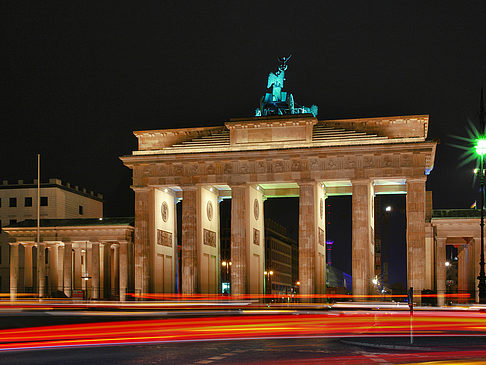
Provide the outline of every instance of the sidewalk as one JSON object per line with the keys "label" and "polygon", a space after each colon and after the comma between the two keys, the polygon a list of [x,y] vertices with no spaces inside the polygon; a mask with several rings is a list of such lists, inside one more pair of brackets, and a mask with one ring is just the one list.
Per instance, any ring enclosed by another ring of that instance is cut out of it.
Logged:
{"label": "sidewalk", "polygon": [[342,343],[366,347],[381,349],[396,350],[431,351],[445,351],[482,349],[486,349],[486,336],[453,336],[449,337],[437,336],[428,336],[426,337],[413,337],[413,344],[410,343],[410,337],[352,337],[340,339]]}

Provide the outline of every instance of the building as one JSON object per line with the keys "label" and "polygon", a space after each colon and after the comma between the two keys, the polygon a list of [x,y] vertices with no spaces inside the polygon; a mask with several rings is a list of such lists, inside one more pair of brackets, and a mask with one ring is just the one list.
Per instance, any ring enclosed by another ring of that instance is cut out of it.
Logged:
{"label": "building", "polygon": [[[265,276],[266,284],[266,293],[271,294],[288,294],[296,291],[298,278],[296,280],[295,276],[298,275],[298,250],[294,249],[298,247],[297,242],[288,236],[287,229],[283,226],[272,220],[267,218],[265,221],[265,270],[268,274],[271,270],[274,274]],[[297,254],[296,258],[292,257]],[[296,261],[297,265],[294,264]]]}
{"label": "building", "polygon": [[[103,196],[77,186],[73,186],[68,183],[64,184],[58,179],[50,179],[46,182],[40,182],[40,219],[103,218]],[[8,236],[1,232],[3,227],[16,224],[21,221],[37,219],[37,179],[30,183],[19,180],[12,184],[7,180],[3,180],[0,186],[0,292],[8,292],[10,272],[9,265],[9,255]]]}
{"label": "building", "polygon": [[[77,186],[72,186],[68,183],[64,184],[58,179],[49,179],[48,182],[41,182],[40,187],[41,194],[40,199],[40,218],[45,219],[88,218],[99,218],[103,216],[103,198],[101,194],[96,194],[92,191],[88,192],[85,188],[81,189]],[[25,183],[22,179],[15,183],[9,183],[8,180],[4,180],[0,186],[0,225],[5,226],[28,219],[36,219],[37,211],[37,179],[31,183]]]}
{"label": "building", "polygon": [[9,237],[10,251],[10,294],[13,299],[20,293],[35,293],[42,297],[66,297],[94,299],[118,299],[125,300],[127,291],[133,292],[133,237],[134,231],[133,218],[78,218],[74,219],[41,219],[39,228],[40,240],[37,242],[37,220],[25,220],[3,228]]}
{"label": "building", "polygon": [[444,305],[445,299],[441,294],[450,293],[469,294],[473,300],[479,301],[478,279],[480,267],[481,236],[480,221],[480,209],[438,209],[430,212],[426,226],[427,239],[434,243],[435,250],[426,251],[426,260],[432,262],[435,267],[435,288],[438,296],[438,305]]}
{"label": "building", "polygon": [[[374,244],[374,196],[378,194],[406,194],[408,264],[407,284],[418,291],[434,288],[434,267],[425,254],[433,249],[433,242],[425,239],[425,182],[433,167],[437,142],[426,139],[429,120],[427,115],[339,120],[319,120],[311,114],[300,114],[234,119],[221,126],[134,132],[138,140],[138,149],[120,159],[133,171],[133,188],[135,192],[135,293],[154,293],[154,278],[162,276],[166,282],[174,279],[161,272],[162,267],[175,264],[172,251],[160,252],[156,238],[160,230],[168,238],[178,224],[172,215],[176,202],[182,199],[182,293],[218,293],[221,267],[220,246],[219,201],[231,197],[231,289],[233,294],[262,293],[265,269],[263,200],[267,197],[299,197],[299,277],[301,294],[324,293],[326,280],[326,244],[324,203],[327,195],[352,195],[352,277],[354,294],[369,294],[373,291],[372,280],[375,275]],[[164,266],[157,263],[163,255]]]}

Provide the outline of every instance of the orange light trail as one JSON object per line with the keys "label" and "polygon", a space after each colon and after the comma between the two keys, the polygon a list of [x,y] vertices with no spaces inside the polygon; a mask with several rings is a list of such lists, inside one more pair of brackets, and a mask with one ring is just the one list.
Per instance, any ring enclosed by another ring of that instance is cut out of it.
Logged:
{"label": "orange light trail", "polygon": [[[403,312],[327,312],[322,314],[239,315],[235,316],[192,318],[175,318],[94,323],[88,324],[63,325],[0,330],[0,351],[66,347],[75,347],[105,345],[136,344],[195,341],[286,338],[329,337],[408,336],[410,328],[410,316]],[[477,312],[469,313],[418,312],[413,316],[414,335],[418,336],[461,335],[466,334],[486,336],[486,314]]]}

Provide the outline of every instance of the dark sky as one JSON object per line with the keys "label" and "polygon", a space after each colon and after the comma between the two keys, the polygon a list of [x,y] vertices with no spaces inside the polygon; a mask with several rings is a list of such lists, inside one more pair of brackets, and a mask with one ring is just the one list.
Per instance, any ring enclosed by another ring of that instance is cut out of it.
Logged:
{"label": "dark sky", "polygon": [[28,1],[1,1],[0,33],[2,49],[0,78],[2,88],[0,178],[30,180],[35,176],[36,153],[42,153],[42,177],[56,177],[104,194],[106,216],[133,215],[133,198],[129,189],[131,172],[119,161],[118,156],[128,154],[137,147],[133,130],[219,125],[230,118],[252,116],[265,90],[267,74],[277,68],[276,56],[291,55],[285,88],[293,93],[298,104],[319,106],[319,119],[430,114],[429,137],[441,140],[427,187],[434,192],[434,208],[467,208],[476,197],[470,166],[458,167],[460,151],[449,146],[451,135],[464,135],[467,120],[477,121],[480,88],[486,81],[486,48],[485,35],[486,3],[481,1],[447,2],[282,1],[278,2],[225,1],[131,1]]}

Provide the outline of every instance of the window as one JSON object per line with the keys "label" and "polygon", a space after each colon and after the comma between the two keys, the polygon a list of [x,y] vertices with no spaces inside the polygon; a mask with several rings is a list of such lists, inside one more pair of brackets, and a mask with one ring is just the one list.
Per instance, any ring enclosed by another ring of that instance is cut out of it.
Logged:
{"label": "window", "polygon": [[32,207],[32,197],[25,197],[24,206],[27,207]]}
{"label": "window", "polygon": [[81,206],[80,204],[78,208],[79,212],[79,215],[83,215],[84,213],[82,204]]}
{"label": "window", "polygon": [[48,206],[48,197],[41,197],[40,200],[40,206]]}
{"label": "window", "polygon": [[0,199],[0,208],[1,206],[1,197]]}
{"label": "window", "polygon": [[11,198],[9,200],[9,207],[16,207],[17,205],[17,198],[15,197]]}
{"label": "window", "polygon": [[17,223],[17,220],[15,219],[10,219],[9,224],[11,225]]}

